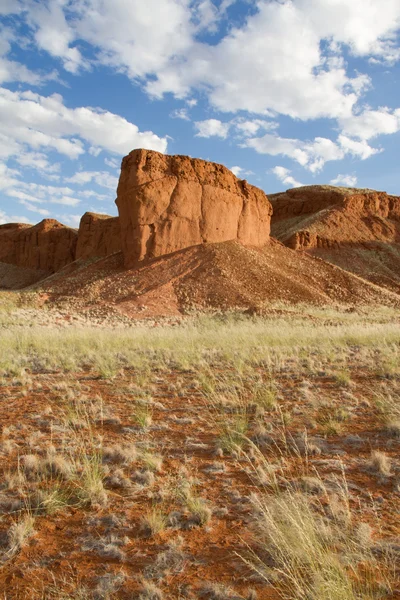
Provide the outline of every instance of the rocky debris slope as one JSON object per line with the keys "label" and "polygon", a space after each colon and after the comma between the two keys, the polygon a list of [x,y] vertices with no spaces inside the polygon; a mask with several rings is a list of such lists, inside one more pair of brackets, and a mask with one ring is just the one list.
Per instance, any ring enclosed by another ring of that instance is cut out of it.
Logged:
{"label": "rocky debris slope", "polygon": [[121,251],[121,242],[120,221],[118,217],[110,217],[106,215],[98,214],[87,212],[83,216],[80,222],[78,234],[78,239],[75,259],[97,258],[110,255]]}
{"label": "rocky debris slope", "polygon": [[371,284],[341,269],[323,261],[289,249],[273,239],[263,249],[247,248],[237,242],[228,242],[193,246],[162,257],[156,258],[131,269],[124,268],[122,253],[80,267],[74,271],[73,279],[61,271],[42,284],[42,289],[48,296],[48,300],[70,310],[79,312],[93,309],[118,311],[122,314],[136,318],[179,315],[191,310],[213,309],[262,311],[265,305],[277,302],[292,304],[307,303],[318,305],[341,304],[349,305],[380,304],[391,306],[400,306],[400,300],[398,296]]}
{"label": "rocky debris slope", "polygon": [[224,166],[185,156],[166,156],[160,153],[146,150],[135,150],[123,159],[116,201],[121,221],[122,247],[126,266],[131,267],[139,261],[165,255],[184,248],[200,244],[236,240],[247,246],[262,247],[269,241],[271,206],[263,191],[237,178]]}
{"label": "rocky debris slope", "polygon": [[274,194],[269,196],[274,209],[272,224],[272,234],[291,248],[306,252],[336,265],[387,289],[400,293],[400,198],[386,193],[369,190],[345,188],[337,188],[330,186],[308,186],[290,190],[281,194]]}
{"label": "rocky debris slope", "polygon": [[34,269],[28,269],[11,264],[0,262],[0,289],[7,290],[19,290],[31,285],[39,281],[47,276],[46,272]]}
{"label": "rocky debris slope", "polygon": [[338,188],[331,186],[307,186],[287,190],[285,193],[269,195],[273,208],[272,234],[293,249],[306,249],[320,247],[333,247],[345,243],[360,243],[372,241],[400,242],[400,197],[392,196],[387,193],[364,189]]}
{"label": "rocky debris slope", "polygon": [[76,230],[65,226],[53,219],[46,219],[34,226],[28,226],[21,224],[11,224],[0,227],[0,261],[24,268],[37,270],[49,274],[58,270],[74,260],[78,235]]}

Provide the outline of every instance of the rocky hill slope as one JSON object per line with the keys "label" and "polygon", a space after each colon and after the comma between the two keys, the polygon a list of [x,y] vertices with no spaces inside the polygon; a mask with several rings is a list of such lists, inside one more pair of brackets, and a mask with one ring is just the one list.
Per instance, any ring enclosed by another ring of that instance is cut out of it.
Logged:
{"label": "rocky hill slope", "polygon": [[370,281],[399,293],[400,289],[400,197],[389,195],[385,192],[364,189],[338,188],[330,186],[308,186],[288,190],[284,193],[269,195],[273,207],[272,234],[289,247],[329,261]]}
{"label": "rocky hill slope", "polygon": [[225,310],[238,309],[262,314],[266,306],[274,303],[328,305],[341,304],[348,305],[377,304],[391,306],[400,306],[399,296],[374,285],[324,261],[294,251],[272,239],[264,248],[248,248],[235,241],[193,246],[164,256],[155,258],[131,269],[124,268],[122,253],[89,263],[80,260],[41,283],[40,288],[47,296],[49,302],[58,304],[72,313],[96,309],[103,313],[111,309],[118,313],[136,318],[176,315],[209,308]]}

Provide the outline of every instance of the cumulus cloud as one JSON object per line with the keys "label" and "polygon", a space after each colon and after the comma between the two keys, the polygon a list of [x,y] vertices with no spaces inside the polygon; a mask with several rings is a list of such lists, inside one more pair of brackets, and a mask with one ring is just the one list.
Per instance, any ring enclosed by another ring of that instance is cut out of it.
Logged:
{"label": "cumulus cloud", "polygon": [[230,169],[234,174],[235,176],[239,178],[243,178],[246,176],[254,175],[254,172],[250,170],[243,169],[242,167],[238,166],[232,166],[234,167],[230,167]]}
{"label": "cumulus cloud", "polygon": [[60,163],[56,163],[50,162],[49,158],[43,153],[35,152],[26,152],[22,152],[13,158],[21,166],[34,169],[38,171],[42,174],[47,177],[49,175],[54,179],[58,180],[59,176],[60,168],[61,168]]}
{"label": "cumulus cloud", "polygon": [[392,134],[400,131],[400,108],[392,110],[387,107],[382,107],[376,110],[368,109],[360,113],[349,118],[342,119],[340,122],[343,132],[348,135],[364,140],[368,140],[382,134]]}
{"label": "cumulus cloud", "polygon": [[28,21],[32,26],[35,31],[35,40],[39,48],[48,52],[49,54],[62,60],[64,68],[71,73],[76,73],[81,67],[85,66],[85,61],[77,48],[72,46],[74,42],[76,35],[73,29],[67,22],[64,11],[67,8],[65,0],[53,0],[50,2],[42,2],[31,4],[29,8],[28,17]]}
{"label": "cumulus cloud", "polygon": [[230,123],[224,123],[217,119],[210,119],[202,121],[198,121],[194,123],[196,130],[197,130],[196,137],[202,137],[206,138],[213,137],[219,137],[223,139],[227,138],[230,126]]}
{"label": "cumulus cloud", "polygon": [[27,209],[27,210],[38,214],[44,217],[48,217],[51,214],[49,210],[42,208],[41,208],[35,204],[29,202],[25,200],[21,199],[19,203]]}
{"label": "cumulus cloud", "polygon": [[267,121],[263,119],[251,119],[237,118],[231,122],[235,127],[238,134],[245,137],[249,136],[253,136],[261,130],[273,130],[278,127],[278,123],[273,121]]}
{"label": "cumulus cloud", "polygon": [[209,119],[202,121],[198,121],[194,123],[195,129],[199,132],[195,135],[198,137],[219,137],[225,139],[228,135],[230,131],[234,130],[236,137],[240,138],[244,138],[252,136],[263,130],[271,131],[276,129],[278,127],[278,123],[274,121],[267,121],[263,119],[245,119],[242,117],[237,117],[227,122],[223,122],[218,119]]}
{"label": "cumulus cloud", "polygon": [[357,180],[358,182],[357,176],[348,174],[338,174],[336,178],[332,179],[330,182],[331,185],[340,186],[351,187],[355,187],[357,184]]}
{"label": "cumulus cloud", "polygon": [[352,55],[392,62],[400,58],[397,36],[400,25],[400,3],[396,0],[385,0],[384,9],[380,0],[261,0],[247,5],[247,12],[239,26],[233,27],[214,44],[200,36],[204,30],[216,30],[234,0],[225,0],[219,4],[210,0],[101,0],[44,0],[40,2],[2,0],[5,13],[20,12],[23,6],[36,43],[40,49],[61,60],[67,70],[75,72],[90,65],[103,64],[143,84],[148,93],[157,97],[169,92],[180,98],[187,97],[193,89],[204,89],[215,108],[224,111],[245,110],[261,114],[270,111],[302,119],[326,117],[343,118],[350,116],[361,94],[370,82],[365,74],[349,75],[344,58],[343,47]]}
{"label": "cumulus cloud", "polygon": [[120,168],[120,164],[116,159],[112,158],[107,158],[107,157],[104,159],[104,163],[111,168],[115,169],[119,169]]}
{"label": "cumulus cloud", "polygon": [[283,166],[277,166],[273,168],[272,167],[271,171],[283,184],[288,185],[292,187],[300,187],[305,185],[295,180],[295,178],[291,176],[291,171]]}
{"label": "cumulus cloud", "polygon": [[164,68],[173,57],[181,55],[190,47],[195,29],[191,22],[191,14],[187,0],[146,0],[105,0],[100,3],[98,0],[87,0],[83,3],[78,0],[72,0],[69,7],[75,11],[75,35],[91,44],[98,49],[98,59],[104,64],[118,69],[134,79],[157,73]]}
{"label": "cumulus cloud", "polygon": [[73,160],[85,152],[83,141],[101,148],[122,155],[137,147],[143,147],[164,152],[167,147],[167,140],[149,131],[141,133],[136,125],[113,113],[88,107],[69,108],[64,105],[62,97],[57,93],[46,97],[30,91],[22,92],[14,92],[0,87],[0,109],[3,117],[0,127],[0,156],[11,156],[20,154],[22,148],[27,146],[35,150],[51,148]]}
{"label": "cumulus cloud", "polygon": [[299,10],[307,14],[314,29],[318,32],[320,37],[327,39],[331,38],[337,42],[346,44],[355,56],[367,56],[372,55],[391,62],[400,58],[399,50],[396,46],[396,33],[400,26],[400,5],[398,0],[385,0],[384,4],[379,0],[324,0],[295,0]]}
{"label": "cumulus cloud", "polygon": [[364,160],[368,158],[380,150],[370,147],[366,141],[359,141],[351,139],[343,135],[339,135],[337,141],[335,142],[327,138],[317,137],[312,141],[305,141],[297,139],[284,138],[271,134],[265,134],[264,136],[256,138],[249,138],[243,142],[242,146],[252,148],[259,153],[274,156],[286,156],[294,160],[313,173],[319,172],[328,161],[333,161],[342,160],[345,156],[349,154]]}
{"label": "cumulus cloud", "polygon": [[118,178],[114,176],[110,173],[106,171],[80,171],[71,177],[66,179],[67,182],[82,185],[84,185],[92,182],[102,187],[109,188],[107,189],[115,190],[118,184]]}
{"label": "cumulus cloud", "polygon": [[0,209],[0,225],[6,224],[9,223],[23,223],[30,224],[32,223],[31,219],[25,216],[15,215],[9,215],[4,211]]}
{"label": "cumulus cloud", "polygon": [[[193,43],[189,51],[179,60],[175,60],[157,73],[157,78],[148,82],[146,90],[157,98],[169,91],[180,97],[194,87],[206,85],[211,103],[220,111],[234,111],[244,110],[261,114],[271,111],[303,119],[325,117],[336,118],[350,114],[360,94],[369,83],[369,78],[362,74],[351,77],[346,73],[346,66],[340,55],[326,56],[321,53],[321,36],[315,24],[310,17],[311,8],[294,2],[257,2],[257,12],[251,15],[242,27],[233,29],[216,45]],[[330,39],[332,34],[328,31],[324,36]],[[321,0],[322,5],[329,0]]]}
{"label": "cumulus cloud", "polygon": [[373,148],[368,144],[366,140],[357,141],[346,136],[342,134],[338,136],[338,141],[343,150],[345,154],[349,154],[362,160],[368,159],[370,157],[375,154],[380,153],[382,149]]}
{"label": "cumulus cloud", "polygon": [[57,214],[57,219],[61,222],[74,228],[78,228],[81,219],[81,215],[75,214]]}
{"label": "cumulus cloud", "polygon": [[21,1],[22,0],[1,0],[0,5],[0,15],[6,16],[12,14],[17,14],[23,11],[23,5]]}
{"label": "cumulus cloud", "polygon": [[65,186],[56,186],[40,184],[21,180],[21,174],[18,170],[9,168],[4,163],[0,163],[0,189],[4,195],[17,200],[20,205],[24,206],[27,210],[35,212],[43,216],[48,216],[51,212],[43,205],[61,205],[70,207],[79,205],[81,201],[76,195],[72,188]]}
{"label": "cumulus cloud", "polygon": [[170,117],[172,118],[179,119],[187,121],[191,120],[188,114],[188,109],[184,107],[185,108],[176,109],[170,113]]}
{"label": "cumulus cloud", "polygon": [[6,214],[3,210],[0,209],[0,225],[5,224],[8,222],[8,218]]}

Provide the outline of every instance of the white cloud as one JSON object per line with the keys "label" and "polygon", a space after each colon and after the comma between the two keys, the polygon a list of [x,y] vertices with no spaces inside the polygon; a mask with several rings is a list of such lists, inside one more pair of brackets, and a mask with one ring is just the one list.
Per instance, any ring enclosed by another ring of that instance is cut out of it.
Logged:
{"label": "white cloud", "polygon": [[106,157],[104,160],[105,164],[111,168],[118,169],[120,169],[120,162],[119,162],[115,159]]}
{"label": "white cloud", "polygon": [[5,196],[19,200],[17,201],[28,210],[36,212],[41,215],[46,216],[50,214],[49,210],[42,206],[51,204],[55,205],[72,206],[77,206],[82,201],[75,196],[74,190],[69,187],[63,186],[51,186],[24,181],[20,180],[21,174],[18,170],[8,168],[4,163],[0,163],[0,188]]}
{"label": "white cloud", "polygon": [[[60,169],[60,163],[50,163],[48,157],[44,153],[32,152],[26,152],[24,153],[20,153],[15,156],[15,161],[20,165],[24,167],[30,167],[41,172],[48,174],[55,174],[59,173]],[[57,174],[57,180],[59,177]]]}
{"label": "white cloud", "polygon": [[400,3],[396,0],[369,0],[296,0],[297,7],[307,15],[314,29],[318,32],[320,37],[327,39],[332,38],[337,42],[347,44],[354,55],[361,56],[374,55],[390,61],[400,58],[399,49],[395,47],[396,33],[400,26]]}
{"label": "white cloud", "polygon": [[273,168],[272,167],[271,171],[283,184],[288,185],[292,187],[300,187],[304,185],[296,180],[290,175],[291,171],[283,166],[277,166]]}
{"label": "white cloud", "polygon": [[57,219],[62,223],[74,228],[78,228],[82,215],[74,214],[60,214],[62,215],[57,215]]}
{"label": "white cloud", "polygon": [[[224,0],[219,4],[210,0],[71,0],[43,0],[36,2],[25,1],[26,14],[39,48],[62,60],[65,68],[73,72],[89,65],[106,65],[144,85],[149,94],[158,97],[170,92],[181,98],[189,97],[191,90],[203,89],[214,107],[223,111],[245,110],[261,114],[271,111],[301,119],[350,117],[358,99],[370,82],[365,74],[349,75],[344,58],[343,46],[352,55],[392,61],[400,58],[396,35],[400,27],[400,4],[397,0],[355,0],[260,0],[248,3],[247,17],[243,16],[240,26],[231,27],[217,43],[201,41],[198,34],[205,29],[214,30],[235,0]],[[5,13],[19,13],[22,3],[3,0]]]}
{"label": "white cloud", "polygon": [[184,120],[189,121],[191,120],[188,114],[188,109],[186,108],[179,108],[181,109],[176,109],[170,113],[170,117]]}
{"label": "white cloud", "polygon": [[363,160],[367,159],[373,155],[381,152],[382,150],[371,147],[368,143],[364,140],[359,141],[351,139],[346,136],[341,134],[338,138],[338,141],[344,152],[360,159]]}
{"label": "white cloud", "polygon": [[78,49],[71,46],[75,38],[75,34],[72,27],[70,27],[66,20],[63,9],[67,7],[65,0],[52,0],[50,3],[42,2],[31,4],[29,8],[28,17],[28,21],[33,27],[35,31],[35,40],[40,49],[47,51],[50,55],[62,59],[64,68],[71,73],[75,73],[86,64]]}
{"label": "white cloud", "polygon": [[221,139],[226,139],[229,131],[230,125],[229,123],[224,123],[217,119],[207,119],[209,120],[199,121],[195,122],[194,124],[197,131],[196,137],[201,137],[208,138],[213,136],[223,138]]}
{"label": "white cloud", "polygon": [[348,174],[338,174],[336,178],[332,179],[330,182],[331,185],[340,186],[351,187],[355,187],[357,184],[357,180],[358,182],[357,176]]}
{"label": "white cloud", "polygon": [[194,125],[198,132],[196,137],[220,137],[224,139],[228,136],[228,133],[233,129],[236,133],[237,137],[242,138],[253,136],[262,130],[269,131],[275,130],[278,126],[278,123],[274,121],[267,121],[263,119],[245,119],[241,117],[237,117],[227,122],[223,122],[217,119],[210,119],[195,122]]}
{"label": "white cloud", "polygon": [[51,213],[47,209],[41,208],[40,208],[36,205],[29,202],[25,200],[20,200],[20,204],[24,206],[28,211],[34,212],[44,217],[48,217]]}
{"label": "white cloud", "polygon": [[[23,39],[20,33],[17,35],[8,27],[3,26],[1,30],[0,43],[0,84],[5,83],[18,82],[38,86],[43,85],[46,81],[57,79],[57,71],[52,71],[48,73],[39,72],[35,72],[31,70],[24,65],[8,57],[12,50],[12,43],[16,44],[20,47],[23,43]],[[1,0],[0,1],[0,15],[5,14],[2,10]]]}
{"label": "white cloud", "polygon": [[267,121],[260,119],[247,120],[243,119],[237,119],[232,121],[238,133],[246,137],[249,136],[254,136],[260,129],[267,130],[273,130],[277,128],[278,124],[272,121]]}
{"label": "white cloud", "polygon": [[0,15],[4,15],[4,16],[12,14],[16,14],[20,13],[23,9],[23,6],[20,0],[0,0]]}
{"label": "white cloud", "polygon": [[400,131],[400,109],[391,110],[387,107],[382,107],[376,110],[368,109],[357,115],[354,115],[350,118],[342,119],[340,123],[344,133],[353,137],[356,137],[362,140],[368,140],[382,134],[392,134]]}
{"label": "white cloud", "polygon": [[250,171],[251,170],[246,170],[239,166],[234,166],[229,169],[234,173],[235,176],[239,178],[245,176],[254,175],[254,172]]}
{"label": "white cloud", "polygon": [[298,139],[282,138],[277,135],[266,134],[258,138],[251,138],[244,141],[242,146],[252,148],[259,153],[274,156],[286,156],[296,161],[302,166],[315,173],[322,169],[326,162],[341,160],[347,155],[351,155],[364,160],[381,150],[370,147],[366,141],[359,141],[351,139],[343,135],[339,135],[336,143],[327,138],[317,137],[312,141],[303,141]]}
{"label": "white cloud", "polygon": [[60,198],[52,200],[54,204],[58,204],[68,206],[77,206],[81,201],[78,199],[73,197],[67,196],[63,196]]}
{"label": "white cloud", "polygon": [[100,194],[92,190],[81,190],[76,192],[76,194],[86,199],[90,198],[94,198],[97,200],[101,201],[105,201],[110,200],[110,195]]}
{"label": "white cloud", "polygon": [[[234,29],[216,45],[193,43],[189,51],[182,56],[180,61],[176,59],[158,72],[156,79],[148,82],[147,89],[150,94],[160,98],[165,92],[171,92],[180,97],[194,87],[206,86],[212,105],[220,110],[235,112],[241,110],[262,114],[271,111],[302,119],[326,117],[336,118],[350,114],[360,94],[369,81],[365,75],[347,76],[345,62],[338,55],[329,61],[321,51],[321,38],[309,15],[309,11],[293,2],[257,2],[257,10],[240,29]],[[319,0],[323,4],[329,0]]]}
{"label": "white cloud", "polygon": [[20,153],[24,145],[35,149],[52,148],[72,159],[84,153],[83,140],[104,149],[122,155],[137,147],[142,147],[165,152],[167,145],[167,138],[161,138],[151,132],[140,132],[137,126],[120,116],[107,111],[86,107],[71,109],[64,105],[62,97],[56,93],[47,97],[31,92],[12,92],[4,88],[0,88],[0,108],[2,115],[2,121],[0,127],[0,156],[11,156]]}
{"label": "white cloud", "polygon": [[[10,216],[2,210],[0,208],[0,225],[6,224],[9,223],[21,223],[30,224],[32,223],[31,219],[25,216],[18,216],[12,215]],[[0,9],[1,11],[1,6]]]}
{"label": "white cloud", "polygon": [[69,7],[76,10],[75,31],[77,36],[93,45],[98,51],[98,58],[103,64],[113,67],[134,79],[157,73],[164,68],[173,57],[181,55],[191,46],[194,27],[191,23],[191,15],[187,0],[148,0],[144,2],[140,0],[87,0],[83,2],[72,0]]}
{"label": "white cloud", "polygon": [[9,222],[6,213],[2,210],[0,208],[0,225],[1,225],[5,224]]}
{"label": "white cloud", "polygon": [[66,179],[67,182],[82,185],[84,185],[92,182],[98,185],[115,191],[118,184],[118,178],[114,176],[110,173],[106,171],[80,171],[71,177]]}
{"label": "white cloud", "polygon": [[9,196],[19,199],[20,203],[26,206],[27,201],[31,205],[48,203],[69,206],[77,206],[81,201],[78,199],[70,196],[50,197],[51,188],[47,190],[47,195],[42,193],[42,197],[40,198],[23,190],[29,190],[32,184],[27,184],[24,182],[19,182],[19,187],[11,187],[7,189],[5,193]]}
{"label": "white cloud", "polygon": [[13,186],[19,183],[18,178],[20,174],[18,170],[14,169],[10,169],[6,164],[0,162],[0,190],[3,190]]}

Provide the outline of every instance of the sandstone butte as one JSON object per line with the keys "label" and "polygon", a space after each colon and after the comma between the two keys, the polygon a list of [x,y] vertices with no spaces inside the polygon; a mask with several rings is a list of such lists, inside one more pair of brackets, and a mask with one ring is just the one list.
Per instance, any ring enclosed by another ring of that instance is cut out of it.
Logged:
{"label": "sandstone butte", "polygon": [[29,226],[21,224],[11,224],[0,226],[0,262],[8,263],[21,267],[43,271],[48,274],[57,271],[66,265],[75,260],[76,247],[78,234],[74,229],[65,226],[53,219],[46,219],[34,226]]}
{"label": "sandstone butte", "polygon": [[338,188],[331,186],[306,186],[287,190],[283,193],[268,195],[273,207],[272,234],[292,249],[331,248],[349,244],[353,245],[374,242],[400,243],[400,197],[389,195],[385,192],[366,189]]}
{"label": "sandstone butte", "polygon": [[97,214],[88,212],[84,214],[80,222],[76,252],[76,259],[98,258],[107,256],[121,251],[121,241],[120,222],[118,217],[110,217],[106,215]]}
{"label": "sandstone butte", "polygon": [[111,217],[90,213],[86,213],[81,220],[79,230],[67,227],[54,220],[46,219],[34,226],[22,224],[8,224],[0,226],[0,262],[40,271],[45,275],[53,273],[78,259],[98,258],[110,255],[121,250],[120,230],[118,217]]}
{"label": "sandstone butte", "polygon": [[264,192],[237,177],[224,166],[206,161],[185,156],[167,156],[157,152],[145,150],[135,150],[123,159],[116,201],[120,217],[122,249],[126,268],[132,267],[139,261],[160,256],[195,245],[235,240],[247,246],[262,247],[269,241],[272,208]]}

